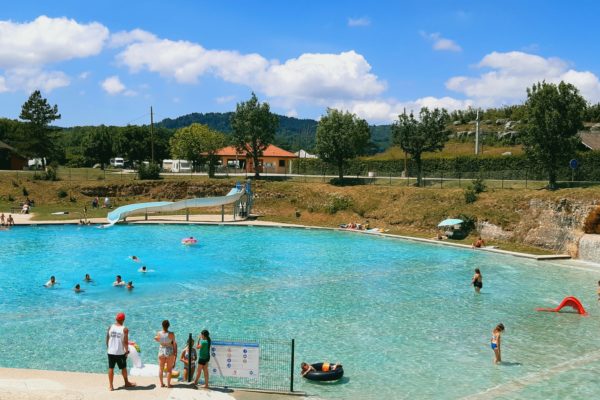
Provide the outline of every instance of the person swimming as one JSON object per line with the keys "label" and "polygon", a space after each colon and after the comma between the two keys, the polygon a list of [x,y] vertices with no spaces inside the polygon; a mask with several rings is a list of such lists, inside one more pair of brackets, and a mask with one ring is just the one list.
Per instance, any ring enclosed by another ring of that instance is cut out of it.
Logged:
{"label": "person swimming", "polygon": [[146,266],[142,266],[138,271],[138,272],[147,273],[148,271]]}
{"label": "person swimming", "polygon": [[134,289],[133,282],[131,281],[130,280],[127,284],[126,288],[130,290],[133,289]]}
{"label": "person swimming", "polygon": [[141,261],[137,256],[133,255],[129,257],[133,260],[132,261],[136,262],[140,262]]}
{"label": "person swimming", "polygon": [[51,276],[50,279],[44,286],[48,288],[52,287],[57,284],[55,276]]}
{"label": "person swimming", "polygon": [[73,289],[75,293],[79,293],[85,291],[82,289],[81,288],[79,283],[75,285],[74,289]]}
{"label": "person swimming", "polygon": [[85,282],[92,282],[92,280],[89,274],[87,273],[86,272],[84,279]]}
{"label": "person swimming", "polygon": [[113,282],[113,286],[125,286],[126,284],[122,279],[121,275],[117,275],[116,278],[117,279]]}

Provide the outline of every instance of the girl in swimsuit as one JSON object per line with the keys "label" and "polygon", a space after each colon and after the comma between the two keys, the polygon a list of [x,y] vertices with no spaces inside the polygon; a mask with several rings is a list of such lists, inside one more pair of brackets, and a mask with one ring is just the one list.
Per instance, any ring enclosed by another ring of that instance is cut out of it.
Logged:
{"label": "girl in swimsuit", "polygon": [[494,352],[494,357],[495,355],[494,362],[496,364],[501,363],[501,334],[505,329],[504,325],[500,322],[494,329],[492,333],[491,344],[491,348]]}
{"label": "girl in swimsuit", "polygon": [[475,268],[475,273],[472,279],[472,284],[474,287],[476,293],[480,293],[480,291],[482,287],[482,276],[480,271],[479,268]]}
{"label": "girl in swimsuit", "polygon": [[160,344],[158,353],[159,367],[159,371],[158,371],[161,387],[165,387],[163,380],[163,371],[167,371],[167,387],[171,387],[172,368],[174,367],[177,350],[174,333],[168,331],[170,324],[168,320],[164,320],[162,323],[163,331],[158,331],[155,340]]}

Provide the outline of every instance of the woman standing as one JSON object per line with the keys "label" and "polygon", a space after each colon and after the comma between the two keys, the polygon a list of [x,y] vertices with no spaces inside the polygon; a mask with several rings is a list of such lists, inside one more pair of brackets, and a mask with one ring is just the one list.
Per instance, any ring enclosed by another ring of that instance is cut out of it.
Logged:
{"label": "woman standing", "polygon": [[199,349],[198,364],[198,368],[196,376],[194,383],[198,385],[202,371],[204,371],[204,388],[208,388],[209,376],[208,365],[210,358],[210,353],[211,341],[208,330],[203,330],[200,335],[198,343],[196,347]]}
{"label": "woman standing", "polygon": [[474,287],[476,293],[480,293],[480,291],[482,287],[482,275],[479,268],[475,268],[475,273],[472,279],[472,284]]}
{"label": "woman standing", "polygon": [[494,362],[496,364],[501,363],[501,335],[505,329],[504,325],[500,322],[494,329],[492,333],[491,343],[491,347],[494,352],[494,357],[495,355]]}
{"label": "woman standing", "polygon": [[174,366],[177,350],[174,333],[168,331],[170,324],[168,320],[164,320],[162,323],[163,331],[158,331],[155,340],[160,344],[158,353],[159,369],[159,379],[161,387],[165,387],[163,380],[163,372],[167,371],[167,387],[171,387],[172,370]]}

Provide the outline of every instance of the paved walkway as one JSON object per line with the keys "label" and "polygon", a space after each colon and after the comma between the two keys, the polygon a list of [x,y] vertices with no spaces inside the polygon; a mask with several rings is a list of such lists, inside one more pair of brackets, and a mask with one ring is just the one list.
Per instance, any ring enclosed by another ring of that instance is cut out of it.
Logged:
{"label": "paved walkway", "polygon": [[97,400],[116,399],[139,400],[276,400],[302,399],[302,397],[280,394],[273,394],[216,388],[207,390],[203,389],[195,389],[188,384],[178,383],[171,389],[158,387],[158,378],[136,377],[131,378],[138,385],[134,388],[126,389],[119,386],[123,384],[122,378],[116,370],[115,379],[115,391],[109,392],[107,376],[102,374],[0,368],[0,400]]}

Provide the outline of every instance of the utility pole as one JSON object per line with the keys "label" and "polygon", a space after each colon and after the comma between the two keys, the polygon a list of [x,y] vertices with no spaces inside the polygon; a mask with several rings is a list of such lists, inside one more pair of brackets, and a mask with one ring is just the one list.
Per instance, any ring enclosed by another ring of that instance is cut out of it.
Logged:
{"label": "utility pole", "polygon": [[477,109],[476,120],[476,127],[475,146],[475,155],[479,155],[479,123],[480,125],[479,116],[479,109]]}
{"label": "utility pole", "polygon": [[153,128],[153,108],[151,105],[150,110],[150,115],[151,123],[150,127],[151,141],[151,159],[153,165],[154,163],[154,147]]}

